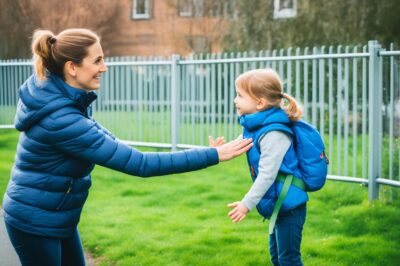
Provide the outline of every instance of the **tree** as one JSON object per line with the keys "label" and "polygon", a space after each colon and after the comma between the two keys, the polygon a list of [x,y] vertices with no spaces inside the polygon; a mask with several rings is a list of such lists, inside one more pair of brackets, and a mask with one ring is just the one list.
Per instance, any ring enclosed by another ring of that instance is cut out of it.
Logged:
{"label": "tree", "polygon": [[391,42],[398,42],[400,38],[400,15],[400,6],[396,0],[344,0],[340,1],[322,0],[297,0],[297,17],[285,19],[273,19],[274,0],[249,0],[249,1],[237,1],[238,19],[232,23],[224,43],[225,50],[258,50],[305,46],[333,45],[344,44],[366,44],[368,40],[376,39],[386,46]]}
{"label": "tree", "polygon": [[0,58],[6,59],[9,58],[13,58],[13,56],[20,57],[24,54],[25,58],[27,53],[22,52],[21,46],[28,44],[27,33],[30,26],[26,22],[22,15],[20,8],[17,1],[9,0],[2,0],[0,3]]}
{"label": "tree", "polygon": [[45,5],[42,0],[2,0],[0,3],[0,23],[2,26],[0,30],[0,58],[15,58],[30,57],[30,39],[34,30],[39,28],[52,30],[55,34],[67,28],[88,28],[93,30],[102,37],[102,41],[105,47],[118,33],[118,26],[119,1],[98,0],[94,1],[68,0],[70,1],[47,0]]}

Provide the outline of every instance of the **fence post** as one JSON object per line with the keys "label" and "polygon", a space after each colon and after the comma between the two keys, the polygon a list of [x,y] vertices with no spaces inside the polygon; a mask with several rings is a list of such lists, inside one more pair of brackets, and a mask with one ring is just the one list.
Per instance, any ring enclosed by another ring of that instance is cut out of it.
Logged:
{"label": "fence post", "polygon": [[370,202],[379,198],[379,186],[375,179],[379,178],[380,168],[380,151],[379,147],[380,137],[380,126],[381,114],[380,110],[381,106],[379,79],[379,64],[381,59],[379,53],[381,46],[376,40],[368,41],[369,57],[369,154],[368,165],[369,163],[368,172],[368,197]]}
{"label": "fence post", "polygon": [[179,55],[174,54],[172,55],[171,76],[171,139],[172,151],[176,151],[178,142],[179,123],[179,119],[180,91],[180,76],[179,59],[180,59]]}

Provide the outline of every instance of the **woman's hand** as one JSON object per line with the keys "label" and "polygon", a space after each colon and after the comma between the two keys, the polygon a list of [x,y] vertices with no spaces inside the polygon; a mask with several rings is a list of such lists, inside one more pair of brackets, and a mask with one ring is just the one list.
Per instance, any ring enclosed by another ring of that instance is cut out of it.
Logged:
{"label": "woman's hand", "polygon": [[226,143],[224,137],[222,136],[218,137],[214,140],[212,136],[209,136],[208,138],[209,142],[209,146],[212,147],[217,147],[222,145]]}
{"label": "woman's hand", "polygon": [[216,147],[218,154],[219,160],[220,162],[230,160],[242,154],[250,149],[253,145],[252,139],[251,138],[249,139],[237,139],[230,142],[217,147]]}
{"label": "woman's hand", "polygon": [[227,206],[234,209],[228,213],[228,215],[233,222],[239,222],[244,219],[249,211],[245,205],[241,202],[232,202],[234,203],[229,203]]}

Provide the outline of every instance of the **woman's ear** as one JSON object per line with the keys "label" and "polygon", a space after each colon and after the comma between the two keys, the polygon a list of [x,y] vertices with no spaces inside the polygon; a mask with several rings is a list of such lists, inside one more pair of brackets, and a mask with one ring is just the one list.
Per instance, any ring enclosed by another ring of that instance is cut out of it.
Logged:
{"label": "woman's ear", "polygon": [[64,66],[64,70],[66,76],[67,75],[74,77],[76,76],[76,65],[71,61],[67,61]]}
{"label": "woman's ear", "polygon": [[257,102],[256,109],[260,111],[266,109],[267,105],[267,100],[264,98],[259,98]]}

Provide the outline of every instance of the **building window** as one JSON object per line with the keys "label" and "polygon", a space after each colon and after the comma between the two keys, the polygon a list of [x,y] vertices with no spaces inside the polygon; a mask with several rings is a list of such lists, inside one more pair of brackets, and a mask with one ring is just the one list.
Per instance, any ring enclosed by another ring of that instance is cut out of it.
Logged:
{"label": "building window", "polygon": [[133,19],[150,19],[150,1],[152,0],[133,0]]}
{"label": "building window", "polygon": [[235,15],[236,9],[235,11],[235,6],[236,0],[226,0],[221,2],[217,1],[208,2],[208,5],[204,8],[206,8],[206,14],[211,17],[218,17],[233,18]]}
{"label": "building window", "polygon": [[188,17],[192,16],[192,4],[191,6],[192,1],[190,0],[179,0],[178,3],[178,10],[179,16]]}
{"label": "building window", "polygon": [[234,18],[236,10],[235,9],[236,0],[225,0],[221,2],[214,0],[178,0],[178,12],[179,16],[186,17],[198,17],[202,16],[217,17],[225,17]]}
{"label": "building window", "polygon": [[194,16],[197,17],[202,16],[203,12],[203,0],[179,0],[178,3],[178,12],[179,16],[186,17],[190,17]]}
{"label": "building window", "polygon": [[289,18],[295,17],[297,14],[297,0],[274,0],[274,19]]}

